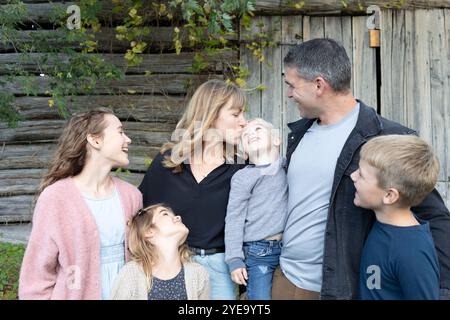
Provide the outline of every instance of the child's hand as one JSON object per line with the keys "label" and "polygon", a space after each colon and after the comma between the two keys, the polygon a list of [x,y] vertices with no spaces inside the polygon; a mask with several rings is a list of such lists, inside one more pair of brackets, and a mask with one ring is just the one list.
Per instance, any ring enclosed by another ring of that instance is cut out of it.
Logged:
{"label": "child's hand", "polygon": [[246,268],[240,268],[233,270],[231,273],[231,277],[234,282],[241,285],[247,285],[246,281],[248,278]]}

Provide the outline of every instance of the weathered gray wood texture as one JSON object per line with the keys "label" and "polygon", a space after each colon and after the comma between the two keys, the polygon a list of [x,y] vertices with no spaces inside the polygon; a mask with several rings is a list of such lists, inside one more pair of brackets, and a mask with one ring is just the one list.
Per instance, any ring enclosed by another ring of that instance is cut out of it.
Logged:
{"label": "weathered gray wood texture", "polygon": [[438,189],[450,208],[450,157],[449,153],[450,131],[450,9],[434,9],[432,10],[387,10],[382,12],[381,57],[382,78],[381,93],[381,112],[383,116],[406,125],[418,131],[419,135],[433,145],[435,151],[440,160],[441,168],[438,185]]}

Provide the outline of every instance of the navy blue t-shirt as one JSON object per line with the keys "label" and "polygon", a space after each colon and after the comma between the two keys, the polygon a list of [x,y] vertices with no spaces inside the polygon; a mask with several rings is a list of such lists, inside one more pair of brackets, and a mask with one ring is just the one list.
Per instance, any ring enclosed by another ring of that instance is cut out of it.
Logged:
{"label": "navy blue t-shirt", "polygon": [[360,273],[360,299],[367,300],[403,300],[410,299],[414,300],[433,299],[439,299],[439,266],[434,244],[428,222],[419,221],[420,225],[403,227],[386,224],[376,221],[366,241],[361,258]]}

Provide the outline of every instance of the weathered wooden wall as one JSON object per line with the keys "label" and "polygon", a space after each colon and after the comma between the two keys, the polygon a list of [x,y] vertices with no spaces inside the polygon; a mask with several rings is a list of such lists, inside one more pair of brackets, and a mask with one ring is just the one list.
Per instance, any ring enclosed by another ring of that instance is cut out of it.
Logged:
{"label": "weathered wooden wall", "polygon": [[[151,44],[146,53],[142,55],[144,61],[137,67],[126,68],[124,54],[129,44],[125,41],[118,41],[115,37],[115,32],[106,21],[111,5],[110,1],[102,1],[107,5],[103,11],[105,20],[104,25],[97,35],[98,43],[98,56],[127,71],[124,78],[107,84],[99,83],[91,95],[79,95],[70,100],[70,112],[79,112],[102,106],[111,107],[124,124],[126,132],[132,140],[129,150],[130,164],[129,168],[130,173],[121,173],[120,176],[138,186],[146,169],[145,160],[152,159],[163,143],[169,140],[171,134],[185,107],[188,83],[192,83],[193,87],[209,78],[223,78],[222,60],[232,64],[237,62],[237,53],[226,53],[222,59],[211,58],[212,68],[202,75],[194,75],[190,70],[194,57],[194,52],[183,52],[179,55],[175,55],[172,42],[173,36],[173,27],[158,27],[150,25],[151,35],[144,39]],[[56,110],[48,106],[49,97],[44,94],[49,78],[36,76],[36,82],[39,88],[36,96],[26,96],[18,78],[8,82],[0,88],[16,95],[16,107],[23,119],[16,128],[11,129],[4,123],[0,123],[0,223],[28,222],[31,218],[35,192],[55,149],[57,139],[65,123]],[[65,8],[71,4],[59,1],[55,4],[48,1],[38,0],[33,1],[27,0],[26,2],[31,18],[44,25],[49,25],[50,11],[56,4]],[[19,55],[10,44],[0,42],[0,79],[5,79],[6,65],[17,62]],[[37,34],[46,34],[50,36],[49,44],[54,43],[58,45],[62,44],[58,31],[50,30],[22,30],[15,40],[25,44]],[[31,62],[26,65],[25,69],[38,75],[40,73],[37,65]],[[57,58],[64,62],[67,57],[62,54]],[[43,53],[34,53],[31,58],[37,58]],[[77,49],[77,43],[68,45]],[[0,6],[7,1],[0,0]]]}
{"label": "weathered wooden wall", "polygon": [[421,137],[432,144],[439,158],[441,166],[438,185],[438,189],[450,208],[450,98],[450,9],[434,9],[432,10],[390,10],[382,11],[382,24],[384,29],[382,33],[381,62],[382,73],[381,100],[381,111],[383,116],[406,125],[418,131]]}

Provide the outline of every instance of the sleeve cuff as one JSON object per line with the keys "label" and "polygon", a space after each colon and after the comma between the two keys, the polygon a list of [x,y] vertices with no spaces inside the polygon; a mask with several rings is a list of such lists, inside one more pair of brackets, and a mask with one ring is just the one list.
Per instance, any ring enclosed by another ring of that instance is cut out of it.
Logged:
{"label": "sleeve cuff", "polygon": [[245,268],[245,264],[243,260],[244,259],[238,258],[234,258],[227,262],[229,269],[229,271],[230,273],[235,270],[239,268]]}

